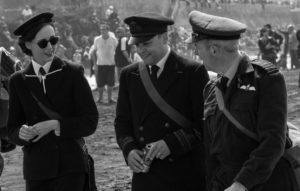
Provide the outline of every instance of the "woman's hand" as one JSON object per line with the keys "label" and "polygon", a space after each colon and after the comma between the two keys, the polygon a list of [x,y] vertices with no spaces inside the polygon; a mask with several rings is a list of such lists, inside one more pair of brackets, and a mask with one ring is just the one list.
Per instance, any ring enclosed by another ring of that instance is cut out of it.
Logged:
{"label": "woman's hand", "polygon": [[34,126],[29,126],[24,124],[24,126],[23,124],[19,131],[19,138],[24,140],[27,141],[28,141],[38,135],[37,131],[32,127]]}
{"label": "woman's hand", "polygon": [[53,130],[56,131],[60,129],[60,124],[58,120],[49,120],[41,122],[35,124],[34,126],[33,124],[33,128],[37,133],[38,137],[33,140],[33,142],[36,142]]}

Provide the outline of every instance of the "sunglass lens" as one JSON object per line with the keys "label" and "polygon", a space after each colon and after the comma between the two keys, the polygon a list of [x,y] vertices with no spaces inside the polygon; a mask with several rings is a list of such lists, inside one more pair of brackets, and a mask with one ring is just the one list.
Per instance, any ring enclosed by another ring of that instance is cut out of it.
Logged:
{"label": "sunglass lens", "polygon": [[50,37],[49,41],[51,45],[56,45],[59,39],[59,37],[51,36],[53,37]]}
{"label": "sunglass lens", "polygon": [[44,48],[46,48],[48,44],[48,40],[44,39],[42,40],[41,40],[37,43],[39,47],[43,49]]}

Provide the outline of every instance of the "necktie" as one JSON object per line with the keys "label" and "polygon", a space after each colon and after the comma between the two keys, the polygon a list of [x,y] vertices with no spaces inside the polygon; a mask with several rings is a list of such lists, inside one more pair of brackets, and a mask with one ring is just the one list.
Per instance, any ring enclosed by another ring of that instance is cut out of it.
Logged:
{"label": "necktie", "polygon": [[39,75],[41,75],[41,79],[40,77],[41,81],[40,81],[43,87],[43,90],[46,95],[45,81],[46,75],[45,77],[46,73],[44,69],[42,68],[44,67],[40,67],[39,71]]}
{"label": "necktie", "polygon": [[44,69],[42,68],[44,67],[40,67],[39,72],[40,75],[44,76],[46,73]]}
{"label": "necktie", "polygon": [[156,65],[152,65],[154,66],[151,66],[151,72],[150,77],[152,81],[152,82],[156,82],[158,78],[157,77],[157,73],[159,69],[160,68]]}
{"label": "necktie", "polygon": [[224,94],[227,88],[227,84],[229,79],[227,77],[223,76],[222,76],[218,79],[217,86]]}

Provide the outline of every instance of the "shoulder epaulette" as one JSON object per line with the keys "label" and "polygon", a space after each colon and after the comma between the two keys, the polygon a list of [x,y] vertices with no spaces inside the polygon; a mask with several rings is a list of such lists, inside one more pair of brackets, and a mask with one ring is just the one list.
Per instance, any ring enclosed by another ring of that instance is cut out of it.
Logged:
{"label": "shoulder epaulette", "polygon": [[270,62],[264,60],[254,59],[256,60],[251,60],[251,64],[257,66],[261,68],[269,74],[275,73],[279,71],[277,67],[273,64]]}

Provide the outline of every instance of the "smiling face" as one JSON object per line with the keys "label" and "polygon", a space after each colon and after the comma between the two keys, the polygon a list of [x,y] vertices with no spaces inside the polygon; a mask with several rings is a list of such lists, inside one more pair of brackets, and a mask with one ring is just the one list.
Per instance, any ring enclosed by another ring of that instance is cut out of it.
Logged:
{"label": "smiling face", "polygon": [[[56,47],[56,45],[52,45],[48,40],[54,37],[55,37],[55,32],[54,28],[50,25],[45,25],[36,35],[34,39],[30,42],[26,42],[26,47],[31,50],[33,59],[38,63],[41,65],[43,65],[47,63],[48,62],[52,61]],[[46,47],[45,48],[41,48],[38,44],[38,43],[43,40],[47,40],[48,42]]]}
{"label": "smiling face", "polygon": [[160,34],[162,35],[157,35],[150,39],[150,40],[143,42],[137,44],[137,51],[143,60],[145,64],[150,65],[154,65],[158,63],[166,53],[166,46],[167,48],[166,40],[163,36],[167,34]]}

